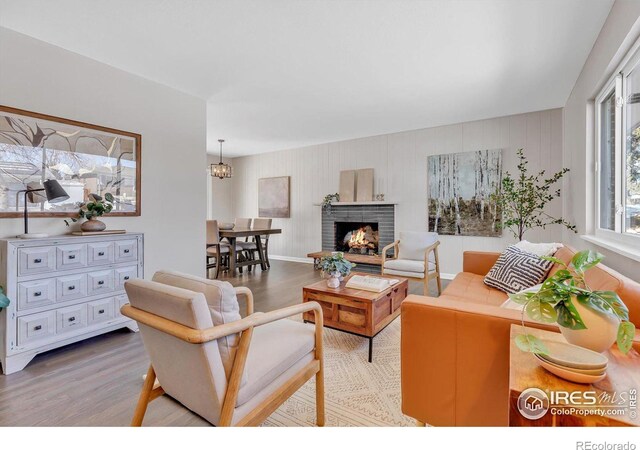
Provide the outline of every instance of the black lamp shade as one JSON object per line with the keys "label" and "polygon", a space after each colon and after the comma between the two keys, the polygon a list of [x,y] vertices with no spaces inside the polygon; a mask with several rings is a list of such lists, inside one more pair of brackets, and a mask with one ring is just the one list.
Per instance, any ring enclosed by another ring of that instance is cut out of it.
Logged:
{"label": "black lamp shade", "polygon": [[65,191],[58,182],[57,180],[48,180],[43,183],[45,192],[48,202],[52,203],[56,203],[64,201],[69,199],[69,195]]}

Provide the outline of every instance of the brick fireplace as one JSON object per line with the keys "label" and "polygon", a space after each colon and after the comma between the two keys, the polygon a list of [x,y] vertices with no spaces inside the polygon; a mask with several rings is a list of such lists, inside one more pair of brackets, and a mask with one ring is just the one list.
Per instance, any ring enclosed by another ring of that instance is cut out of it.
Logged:
{"label": "brick fireplace", "polygon": [[[395,205],[391,203],[379,204],[361,203],[363,204],[351,203],[346,205],[334,204],[331,209],[330,213],[323,210],[322,215],[322,251],[339,251],[365,256],[379,255],[383,247],[394,241]],[[366,263],[358,262],[358,270],[379,272],[379,266],[372,265],[370,268]]]}

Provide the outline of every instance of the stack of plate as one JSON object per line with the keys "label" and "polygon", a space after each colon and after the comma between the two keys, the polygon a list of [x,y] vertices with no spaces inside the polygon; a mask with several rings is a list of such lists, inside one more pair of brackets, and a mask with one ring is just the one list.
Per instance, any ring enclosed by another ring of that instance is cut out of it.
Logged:
{"label": "stack of plate", "polygon": [[550,372],[564,379],[578,383],[590,384],[600,381],[606,376],[606,372],[608,360],[604,355],[578,346],[560,342],[543,341],[549,352],[548,354],[534,354],[541,366]]}

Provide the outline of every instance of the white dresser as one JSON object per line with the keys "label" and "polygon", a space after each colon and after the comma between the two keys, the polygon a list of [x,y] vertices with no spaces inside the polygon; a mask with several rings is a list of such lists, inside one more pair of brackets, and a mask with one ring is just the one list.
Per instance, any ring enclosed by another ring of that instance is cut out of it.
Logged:
{"label": "white dresser", "polygon": [[126,326],[133,331],[138,331],[136,323],[120,314],[120,307],[128,301],[124,289],[124,283],[128,280],[143,276],[143,235],[135,232],[126,234],[94,236],[73,236],[69,235],[30,240],[18,239],[0,239],[0,285],[4,286],[11,304],[0,312],[0,362],[4,375],[22,370],[37,354]]}

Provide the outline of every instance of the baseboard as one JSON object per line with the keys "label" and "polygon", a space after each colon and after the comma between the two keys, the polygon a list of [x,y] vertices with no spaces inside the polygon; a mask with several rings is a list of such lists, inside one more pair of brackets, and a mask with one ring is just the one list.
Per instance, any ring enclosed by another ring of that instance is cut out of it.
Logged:
{"label": "baseboard", "polygon": [[273,255],[269,254],[269,259],[287,261],[291,262],[295,262],[309,264],[313,264],[314,261],[313,258],[299,257],[286,256],[278,255]]}

